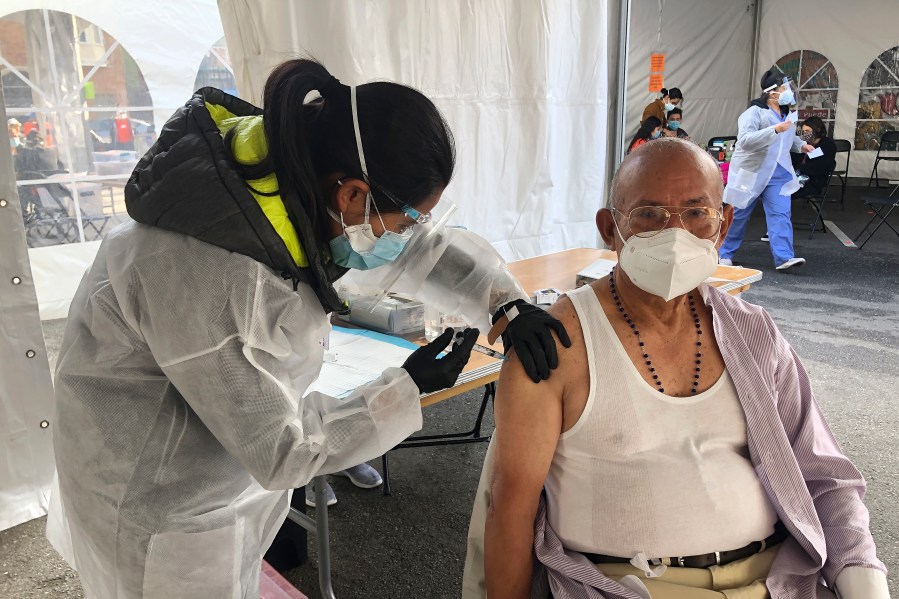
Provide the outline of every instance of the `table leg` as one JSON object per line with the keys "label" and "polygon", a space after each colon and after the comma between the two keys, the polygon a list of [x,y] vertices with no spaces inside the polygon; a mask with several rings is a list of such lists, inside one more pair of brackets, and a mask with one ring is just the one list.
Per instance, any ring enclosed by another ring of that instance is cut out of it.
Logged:
{"label": "table leg", "polygon": [[316,509],[316,515],[314,519],[293,508],[289,508],[288,517],[308,531],[315,534],[318,552],[318,563],[320,592],[323,599],[336,599],[331,580],[331,571],[328,514],[328,508],[325,497],[326,477],[322,475],[314,478]]}
{"label": "table leg", "polygon": [[[393,450],[406,448],[440,446],[486,442],[491,440],[491,435],[482,435],[481,428],[488,404],[495,396],[496,384],[492,382],[486,385],[482,400],[473,428],[470,431],[411,437],[396,446]],[[384,470],[384,482],[383,493],[386,497],[391,494],[388,459],[387,452],[382,457],[382,466]]]}
{"label": "table leg", "polygon": [[390,480],[389,463],[389,452],[385,452],[385,453],[382,457],[383,483],[383,487],[382,491],[384,496],[390,496],[391,494]]}

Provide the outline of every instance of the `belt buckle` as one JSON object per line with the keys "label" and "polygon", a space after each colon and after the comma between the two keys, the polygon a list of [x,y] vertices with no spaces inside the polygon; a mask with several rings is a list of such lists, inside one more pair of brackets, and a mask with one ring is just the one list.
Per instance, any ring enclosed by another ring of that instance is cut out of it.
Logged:
{"label": "belt buckle", "polygon": [[715,557],[716,565],[719,566],[721,565],[721,556],[719,551],[715,551]]}
{"label": "belt buckle", "polygon": [[686,567],[685,564],[684,559],[682,556],[676,558],[680,567]]}

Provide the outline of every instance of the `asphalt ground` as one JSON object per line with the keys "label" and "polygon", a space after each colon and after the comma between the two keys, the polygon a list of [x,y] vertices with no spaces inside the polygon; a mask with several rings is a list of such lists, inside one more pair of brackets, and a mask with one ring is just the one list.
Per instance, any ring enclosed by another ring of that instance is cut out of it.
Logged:
{"label": "asphalt ground", "polygon": [[[774,271],[768,244],[757,240],[766,232],[762,210],[758,208],[734,263],[764,270],[763,281],[753,285],[745,299],[765,307],[803,360],[823,410],[843,448],[867,477],[871,526],[881,558],[890,570],[891,594],[899,596],[899,396],[899,238],[884,226],[862,251],[847,249],[830,233],[816,233],[810,241],[807,230],[796,230],[795,252],[809,261],[802,269],[786,273]],[[403,450],[391,452],[392,497],[384,497],[379,490],[357,490],[345,477],[331,480],[340,502],[330,510],[333,580],[337,597],[342,599],[395,597],[454,598],[460,594],[468,518],[486,448],[485,444]],[[48,597],[75,598],[83,596],[75,574],[55,553],[42,535],[46,519],[42,518],[0,533],[0,598]],[[480,401],[480,392],[472,392],[425,410],[425,433],[470,429]],[[852,238],[858,233],[869,216],[857,198],[869,190],[849,188],[844,208],[827,203],[826,216]],[[287,578],[311,598],[318,597],[315,543],[310,539],[310,563],[286,573]],[[54,361],[63,329],[62,320],[44,323],[48,351]],[[794,222],[810,223],[812,214],[796,203]],[[492,414],[487,413],[484,430],[492,428]],[[371,463],[380,470],[380,460]]]}

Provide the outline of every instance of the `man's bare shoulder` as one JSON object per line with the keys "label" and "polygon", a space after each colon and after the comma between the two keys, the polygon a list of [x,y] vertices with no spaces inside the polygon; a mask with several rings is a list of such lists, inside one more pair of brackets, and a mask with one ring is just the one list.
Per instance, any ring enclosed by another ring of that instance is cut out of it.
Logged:
{"label": "man's bare shoulder", "polygon": [[563,352],[570,353],[581,353],[585,352],[582,329],[579,316],[573,302],[567,294],[564,295],[548,309],[548,312],[560,321],[564,325],[572,343],[570,349],[559,345],[560,357],[561,362]]}
{"label": "man's bare shoulder", "polygon": [[558,343],[559,359],[559,367],[553,374],[564,391],[563,395],[568,395],[572,390],[581,388],[585,373],[588,373],[587,362],[587,355],[582,326],[578,313],[571,298],[566,295],[560,298],[549,310],[551,314],[561,321],[565,327],[571,341],[571,346],[567,348]]}

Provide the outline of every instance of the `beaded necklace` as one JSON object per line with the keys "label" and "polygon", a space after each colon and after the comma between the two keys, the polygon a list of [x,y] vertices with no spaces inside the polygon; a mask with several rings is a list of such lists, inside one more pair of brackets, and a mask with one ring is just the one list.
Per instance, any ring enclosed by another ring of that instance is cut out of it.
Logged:
{"label": "beaded necklace", "polygon": [[[625,310],[618,295],[614,278],[617,267],[610,272],[609,284],[611,295],[618,311],[633,332],[637,339],[642,356],[657,389],[660,393],[664,393],[664,386],[654,366],[645,344],[635,323]],[[688,297],[691,312],[697,334],[695,361],[695,373],[690,394],[695,395],[698,389],[701,371],[702,345],[701,337],[703,333],[701,327],[701,323],[696,309],[694,297],[691,293]]]}

